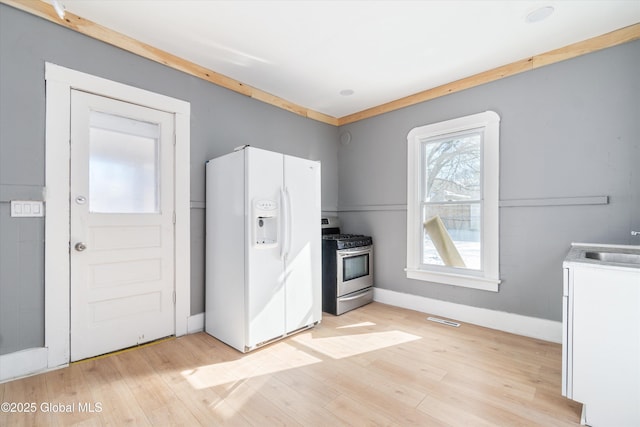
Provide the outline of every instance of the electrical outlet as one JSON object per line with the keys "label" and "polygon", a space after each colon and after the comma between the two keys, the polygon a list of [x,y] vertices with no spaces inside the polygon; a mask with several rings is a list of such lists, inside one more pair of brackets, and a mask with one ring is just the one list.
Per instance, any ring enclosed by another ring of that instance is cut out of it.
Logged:
{"label": "electrical outlet", "polygon": [[42,201],[11,201],[11,217],[44,217],[44,206]]}

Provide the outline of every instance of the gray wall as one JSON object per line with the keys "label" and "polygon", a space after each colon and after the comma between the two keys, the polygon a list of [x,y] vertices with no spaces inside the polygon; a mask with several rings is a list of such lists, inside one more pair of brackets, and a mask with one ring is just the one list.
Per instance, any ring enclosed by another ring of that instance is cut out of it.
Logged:
{"label": "gray wall", "polygon": [[[561,320],[562,261],[571,242],[640,244],[640,237],[631,237],[630,230],[640,230],[640,40],[514,76],[343,127],[339,131],[352,133],[352,142],[339,148],[339,206],[345,231],[371,233],[376,247],[375,285],[380,288],[458,303],[552,320]],[[499,294],[407,279],[404,272],[406,252],[406,194],[407,134],[413,127],[494,109],[500,116],[500,197],[502,201],[536,198],[540,199],[606,195],[610,197],[609,205],[527,207],[500,207],[500,268],[502,281]]]}
{"label": "gray wall", "polygon": [[[23,349],[44,346],[44,219],[10,218],[10,200],[42,200],[45,168],[45,94],[44,65],[45,61],[191,102],[191,202],[204,202],[204,161],[231,151],[234,147],[245,144],[322,161],[322,201],[324,209],[335,210],[337,205],[337,131],[335,127],[304,118],[235,93],[147,60],[1,4],[0,13],[0,355]],[[191,214],[191,275],[191,314],[204,312],[204,209],[194,208]]]}
{"label": "gray wall", "polygon": [[[640,45],[638,41],[532,71],[336,129],[250,99],[0,4],[0,354],[44,345],[43,219],[10,219],[8,200],[21,199],[41,200],[44,183],[44,62],[46,61],[191,102],[191,201],[204,202],[204,161],[228,152],[235,146],[246,144],[322,161],[323,173],[323,208],[330,211],[341,205],[345,231],[370,233],[376,241],[376,287],[470,305],[554,320],[560,320],[561,263],[571,241],[586,241],[640,244],[628,231],[640,228],[640,153],[639,141]],[[609,195],[610,205],[501,208],[500,266],[503,283],[498,294],[405,279],[406,201],[406,135],[413,127],[492,109],[501,114],[501,200]],[[192,208],[192,253],[191,314],[201,313],[204,308],[204,210]],[[350,131],[353,141],[347,145],[338,145],[338,132]]]}

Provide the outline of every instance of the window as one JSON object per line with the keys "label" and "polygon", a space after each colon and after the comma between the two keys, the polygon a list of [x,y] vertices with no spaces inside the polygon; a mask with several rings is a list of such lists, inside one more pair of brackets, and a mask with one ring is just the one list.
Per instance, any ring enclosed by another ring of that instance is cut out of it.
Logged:
{"label": "window", "polygon": [[498,193],[499,161],[499,117],[493,110],[482,113],[415,128],[408,135],[407,278],[494,291],[498,291],[499,277]]}
{"label": "window", "polygon": [[91,110],[90,116],[89,163],[89,208],[91,213],[160,213],[159,147],[160,125]]}

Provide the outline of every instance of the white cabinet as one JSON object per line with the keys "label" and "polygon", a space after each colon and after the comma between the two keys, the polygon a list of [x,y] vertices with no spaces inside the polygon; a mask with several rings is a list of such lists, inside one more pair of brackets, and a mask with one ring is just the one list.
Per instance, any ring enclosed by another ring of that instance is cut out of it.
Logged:
{"label": "white cabinet", "polygon": [[640,268],[614,266],[591,263],[565,262],[563,302],[564,325],[563,338],[563,395],[583,404],[582,423],[595,427],[610,426],[620,427],[631,426],[640,426]]}

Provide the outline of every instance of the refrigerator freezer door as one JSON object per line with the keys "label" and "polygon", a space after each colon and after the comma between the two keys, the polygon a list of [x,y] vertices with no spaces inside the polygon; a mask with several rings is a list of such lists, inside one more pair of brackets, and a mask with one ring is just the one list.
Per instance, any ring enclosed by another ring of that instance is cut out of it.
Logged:
{"label": "refrigerator freezer door", "polygon": [[[285,335],[285,314],[284,264],[280,256],[280,250],[282,230],[276,233],[277,245],[256,245],[252,239],[245,242],[247,249],[247,280],[246,284],[247,304],[247,315],[246,348],[252,348],[259,344]],[[278,203],[283,182],[283,154],[248,147],[244,150],[246,157],[246,206],[253,206],[261,201],[269,200]],[[249,218],[247,226],[252,228],[257,218]],[[254,209],[249,216],[258,215],[260,211]],[[278,208],[276,212],[282,210]]]}
{"label": "refrigerator freezer door", "polygon": [[206,166],[206,285],[205,326],[206,332],[237,349],[243,351],[245,344],[246,319],[245,312],[245,241],[246,219],[245,210],[244,153],[236,152],[209,161]]}
{"label": "refrigerator freezer door", "polygon": [[321,276],[321,235],[320,220],[321,212],[320,163],[284,155],[284,192],[286,201],[288,229],[285,233],[286,256],[285,263],[286,289],[285,293],[286,319],[286,333],[291,332],[321,320],[321,303],[322,299]]}

